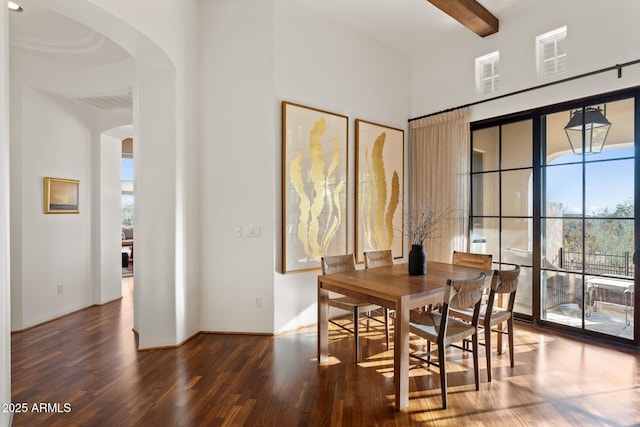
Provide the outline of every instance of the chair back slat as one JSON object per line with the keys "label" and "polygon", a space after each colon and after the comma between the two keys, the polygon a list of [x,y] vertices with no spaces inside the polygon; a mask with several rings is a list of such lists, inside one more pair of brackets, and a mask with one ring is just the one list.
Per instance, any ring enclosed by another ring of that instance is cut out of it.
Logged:
{"label": "chair back slat", "polygon": [[355,271],[355,260],[353,254],[349,254],[345,255],[329,256],[322,257],[321,261],[322,269],[322,274],[329,274],[345,272],[351,271]]}
{"label": "chair back slat", "polygon": [[481,300],[486,276],[486,273],[481,273],[478,278],[467,280],[448,280],[447,286],[445,289],[445,294],[443,302],[451,307],[458,309],[463,309],[473,307]]}
{"label": "chair back slat", "polygon": [[497,276],[498,280],[495,280],[492,284],[492,289],[497,293],[503,294],[515,292],[517,289],[518,281],[520,273],[520,266],[518,265],[512,270],[508,270],[496,271],[493,276]]}
{"label": "chair back slat", "polygon": [[372,251],[364,252],[365,262],[365,268],[373,268],[393,265],[393,260],[392,251],[390,250]]}
{"label": "chair back slat", "polygon": [[482,254],[465,252],[457,251],[453,251],[452,258],[452,264],[470,267],[472,267],[491,270],[492,266],[492,254]]}
{"label": "chair back slat", "polygon": [[485,323],[490,326],[491,320],[491,314],[494,310],[494,306],[497,306],[496,299],[496,294],[509,294],[509,298],[506,309],[510,312],[512,312],[514,307],[519,275],[521,270],[519,265],[516,265],[514,269],[501,271],[495,270],[491,287],[491,291],[488,299],[486,313],[489,313],[485,317]]}

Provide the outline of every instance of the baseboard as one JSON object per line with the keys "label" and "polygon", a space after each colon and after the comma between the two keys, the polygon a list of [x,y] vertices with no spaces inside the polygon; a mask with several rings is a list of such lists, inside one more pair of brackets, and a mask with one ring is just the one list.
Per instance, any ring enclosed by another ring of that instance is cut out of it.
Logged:
{"label": "baseboard", "polygon": [[[93,304],[92,306],[104,306],[104,305],[119,301],[123,299],[123,296],[122,296],[112,299],[105,302]],[[90,306],[91,307],[86,307],[88,308],[92,307]]]}
{"label": "baseboard", "polygon": [[237,335],[258,336],[274,336],[274,334],[269,332],[253,332],[233,331],[201,331],[198,333],[206,334],[229,335]]}
{"label": "baseboard", "polygon": [[272,335],[277,336],[285,334],[299,331],[304,329],[313,328],[317,328],[317,322],[313,322],[315,323],[311,323],[293,328],[277,331]]}
{"label": "baseboard", "polygon": [[[185,344],[199,335],[204,332],[199,331],[181,342],[174,345],[161,346],[151,347],[142,348],[138,348],[138,351],[163,350],[164,349],[174,349],[180,347]],[[138,331],[134,328],[133,330],[135,334],[139,337],[139,335]]]}
{"label": "baseboard", "polygon": [[88,309],[93,307],[100,306],[97,304],[93,304],[76,310],[75,310],[65,314],[60,315],[55,317],[29,326],[24,328],[18,329],[11,331],[11,333],[19,333],[23,332],[28,331],[34,328],[45,325],[52,322],[66,317]]}

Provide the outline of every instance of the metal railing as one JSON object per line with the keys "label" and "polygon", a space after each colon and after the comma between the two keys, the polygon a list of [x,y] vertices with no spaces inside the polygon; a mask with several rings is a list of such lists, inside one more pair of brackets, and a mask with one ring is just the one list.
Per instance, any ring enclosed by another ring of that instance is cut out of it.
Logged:
{"label": "metal railing", "polygon": [[616,254],[593,254],[589,253],[585,254],[583,267],[583,256],[581,252],[568,251],[560,248],[558,256],[559,264],[561,268],[566,270],[581,271],[583,270],[587,273],[597,274],[616,275],[630,277],[634,277],[634,266],[631,253],[627,252]]}

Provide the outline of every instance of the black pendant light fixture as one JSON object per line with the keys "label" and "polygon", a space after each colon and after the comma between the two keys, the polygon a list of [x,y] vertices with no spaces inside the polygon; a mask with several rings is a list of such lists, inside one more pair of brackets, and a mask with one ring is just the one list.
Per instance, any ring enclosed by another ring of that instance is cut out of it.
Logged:
{"label": "black pendant light fixture", "polygon": [[592,154],[597,154],[601,152],[610,128],[611,124],[606,118],[606,104],[604,112],[598,107],[587,107],[571,112],[569,123],[564,128],[574,154],[582,154],[583,140],[584,138],[584,151],[585,155]]}

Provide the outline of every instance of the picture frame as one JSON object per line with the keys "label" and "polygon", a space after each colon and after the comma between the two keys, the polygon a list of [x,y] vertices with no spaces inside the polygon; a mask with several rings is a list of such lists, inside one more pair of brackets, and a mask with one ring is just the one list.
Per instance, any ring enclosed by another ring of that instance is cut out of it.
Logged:
{"label": "picture frame", "polygon": [[306,271],[321,268],[321,256],[346,254],[348,245],[348,206],[347,202],[348,182],[348,117],[346,116],[282,100],[282,272]]}
{"label": "picture frame", "polygon": [[375,123],[360,119],[355,120],[355,149],[356,153],[355,170],[356,187],[355,194],[355,250],[356,262],[360,263],[364,262],[364,251],[391,250],[394,258],[403,258],[404,252],[404,130]]}
{"label": "picture frame", "polygon": [[44,214],[79,214],[79,180],[45,177],[44,180]]}

